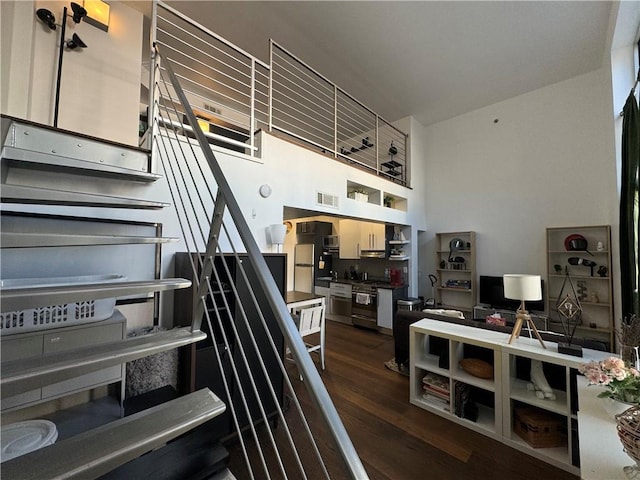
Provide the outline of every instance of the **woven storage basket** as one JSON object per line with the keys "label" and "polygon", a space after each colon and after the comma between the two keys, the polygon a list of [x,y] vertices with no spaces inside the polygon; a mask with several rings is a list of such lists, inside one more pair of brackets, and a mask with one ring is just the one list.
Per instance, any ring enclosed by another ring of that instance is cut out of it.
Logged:
{"label": "woven storage basket", "polygon": [[617,427],[618,435],[622,443],[624,451],[636,462],[640,464],[640,406],[633,406],[620,414],[616,415]]}
{"label": "woven storage basket", "polygon": [[523,407],[514,409],[514,431],[525,441],[534,448],[549,448],[565,446],[567,443],[567,433],[566,424],[560,416],[551,413],[537,408]]}

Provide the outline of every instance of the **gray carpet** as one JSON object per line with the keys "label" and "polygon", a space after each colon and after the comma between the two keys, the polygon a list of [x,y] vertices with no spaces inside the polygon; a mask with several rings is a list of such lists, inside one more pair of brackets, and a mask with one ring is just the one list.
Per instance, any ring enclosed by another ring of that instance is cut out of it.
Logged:
{"label": "gray carpet", "polygon": [[[163,352],[126,363],[126,390],[125,397],[130,398],[167,385],[177,388],[178,353],[176,349],[171,351]],[[128,337],[133,337],[156,333],[164,329],[156,326],[154,327],[144,327],[128,333]]]}

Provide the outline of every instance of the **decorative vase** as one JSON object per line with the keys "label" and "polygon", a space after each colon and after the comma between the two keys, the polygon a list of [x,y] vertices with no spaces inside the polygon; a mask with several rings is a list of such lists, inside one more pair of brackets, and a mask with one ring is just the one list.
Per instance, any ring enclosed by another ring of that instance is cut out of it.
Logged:
{"label": "decorative vase", "polygon": [[635,367],[637,359],[636,352],[636,346],[630,345],[620,344],[620,355],[625,364],[631,366]]}
{"label": "decorative vase", "polygon": [[601,400],[603,408],[607,414],[609,418],[614,419],[618,415],[633,407],[633,404],[627,403],[614,399],[610,397],[602,397]]}
{"label": "decorative vase", "polygon": [[623,451],[634,461],[636,465],[626,466],[623,469],[626,475],[630,479],[635,479],[640,478],[640,406],[636,405],[624,411],[623,413],[616,415],[617,430],[619,438],[623,446]]}

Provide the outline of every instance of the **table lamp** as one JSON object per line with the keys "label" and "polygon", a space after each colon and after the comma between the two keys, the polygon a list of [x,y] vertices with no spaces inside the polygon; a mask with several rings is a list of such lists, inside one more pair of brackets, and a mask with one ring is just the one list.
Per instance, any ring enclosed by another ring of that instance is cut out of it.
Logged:
{"label": "table lamp", "polygon": [[534,333],[540,342],[542,347],[547,349],[527,310],[525,308],[525,301],[538,301],[542,299],[541,282],[541,277],[538,275],[516,274],[503,274],[504,294],[505,298],[521,301],[516,313],[516,321],[511,335],[508,342],[510,344],[514,338],[518,338],[524,321],[526,321],[528,326]]}
{"label": "table lamp", "polygon": [[272,245],[276,245],[277,253],[280,253],[280,246],[284,244],[286,233],[286,226],[283,224],[274,224],[269,226],[269,229],[271,240]]}

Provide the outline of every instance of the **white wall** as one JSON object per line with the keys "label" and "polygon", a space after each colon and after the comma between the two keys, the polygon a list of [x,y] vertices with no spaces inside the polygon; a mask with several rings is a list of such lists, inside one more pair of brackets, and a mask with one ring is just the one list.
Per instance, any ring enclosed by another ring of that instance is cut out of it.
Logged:
{"label": "white wall", "polygon": [[[528,273],[546,275],[545,232],[546,227],[610,224],[615,231],[618,227],[615,161],[611,104],[611,88],[608,69],[602,69],[495,104],[425,128],[424,133],[427,190],[425,200],[426,215],[429,220],[429,242],[434,253],[433,236],[436,232],[473,230],[477,232],[477,270],[479,274]],[[426,259],[429,271],[435,272],[435,253]],[[618,251],[614,243],[613,256],[618,257]]]}
{"label": "white wall", "polygon": [[[70,18],[67,22],[66,40],[76,32],[89,48],[64,52],[60,98],[58,127],[131,145],[137,145],[140,85],[140,61],[142,45],[142,14],[119,2],[111,2],[111,15],[109,31],[105,32],[84,22],[75,24]],[[38,8],[48,8],[54,15],[57,23],[61,23],[63,7],[67,6],[70,12],[69,2],[51,1],[3,1],[2,6],[2,113],[45,124],[51,125],[53,121],[56,75],[61,28],[52,31],[38,20],[35,13]]]}

